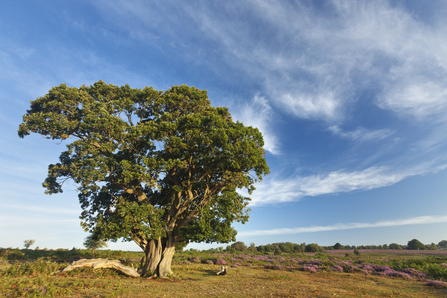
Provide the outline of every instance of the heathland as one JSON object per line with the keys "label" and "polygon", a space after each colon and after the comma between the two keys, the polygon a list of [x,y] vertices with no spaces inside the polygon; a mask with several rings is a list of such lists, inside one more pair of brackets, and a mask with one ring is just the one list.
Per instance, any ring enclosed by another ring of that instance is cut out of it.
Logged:
{"label": "heathland", "polygon": [[[64,273],[59,272],[73,261],[83,258],[99,258],[118,259],[125,265],[138,267],[143,253],[106,250],[97,250],[93,256],[91,250],[70,249],[47,250],[13,249],[0,249],[0,291],[2,297],[180,297],[262,297],[266,296],[283,297],[447,297],[447,251],[358,250],[357,255],[351,250],[342,251],[338,250],[314,253],[269,253],[190,251],[175,253],[173,260],[173,269],[175,276],[165,279],[130,278],[113,269],[104,269],[82,268]],[[222,277],[216,275],[222,266],[228,266],[228,273]]]}

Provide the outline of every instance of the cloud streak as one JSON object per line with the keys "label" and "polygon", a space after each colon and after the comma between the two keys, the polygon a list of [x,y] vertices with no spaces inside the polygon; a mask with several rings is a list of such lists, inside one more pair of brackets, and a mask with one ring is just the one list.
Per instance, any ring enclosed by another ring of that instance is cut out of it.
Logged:
{"label": "cloud streak", "polygon": [[343,138],[355,141],[364,141],[381,140],[387,138],[395,133],[395,132],[389,129],[373,130],[369,130],[359,126],[356,130],[352,131],[344,131],[338,126],[334,125],[334,126],[329,127],[329,130],[335,134]]}
{"label": "cloud streak", "polygon": [[315,226],[307,227],[287,228],[283,228],[267,230],[259,230],[243,231],[238,233],[238,236],[262,236],[285,235],[292,234],[309,233],[331,231],[346,230],[357,229],[374,228],[393,227],[410,225],[431,224],[447,223],[447,216],[422,216],[419,217],[386,221],[381,221],[373,223],[358,223],[338,224],[327,226]]}
{"label": "cloud streak", "polygon": [[256,190],[251,197],[251,206],[255,206],[290,202],[297,201],[306,196],[313,197],[323,195],[352,192],[350,191],[363,191],[392,185],[404,179],[412,176],[425,174],[430,172],[434,173],[447,168],[447,164],[433,166],[433,164],[428,163],[414,167],[398,171],[386,166],[376,166],[370,167],[364,170],[351,172],[343,171],[334,171],[324,175],[320,174],[301,177],[297,176],[287,179],[283,179],[276,177],[265,179],[260,185],[256,186]]}

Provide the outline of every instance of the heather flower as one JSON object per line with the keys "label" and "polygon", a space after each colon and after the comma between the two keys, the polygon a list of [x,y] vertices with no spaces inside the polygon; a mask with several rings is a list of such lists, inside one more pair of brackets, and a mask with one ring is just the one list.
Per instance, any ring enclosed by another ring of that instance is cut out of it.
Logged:
{"label": "heather flower", "polygon": [[322,264],[320,261],[312,258],[312,259],[309,260],[311,264],[321,266]]}
{"label": "heather flower", "polygon": [[265,259],[265,257],[261,255],[257,255],[259,256],[255,256],[254,255],[253,260],[258,261],[264,261]]}
{"label": "heather flower", "polygon": [[350,267],[349,265],[345,267],[345,270],[348,272],[353,273],[360,270],[359,268],[353,265],[351,266]]}
{"label": "heather flower", "polygon": [[199,263],[201,263],[200,257],[198,256],[195,257],[191,259],[190,258],[190,262]]}
{"label": "heather flower", "polygon": [[284,270],[284,267],[279,265],[275,265],[270,269],[277,270]]}
{"label": "heather flower", "polygon": [[298,270],[305,271],[313,273],[316,273],[317,272],[317,268],[313,267],[315,266],[310,265],[308,266],[304,266],[298,269]]}
{"label": "heather flower", "polygon": [[223,258],[219,258],[215,260],[215,264],[218,265],[227,265],[227,263]]}
{"label": "heather flower", "polygon": [[330,268],[334,271],[343,272],[343,267],[342,267],[338,265],[335,265]]}
{"label": "heather flower", "polygon": [[280,257],[279,260],[280,263],[282,263],[286,261],[283,257]]}
{"label": "heather flower", "polygon": [[239,264],[235,263],[236,264],[232,264],[231,267],[236,268],[240,267],[239,266]]}
{"label": "heather flower", "polygon": [[430,280],[426,285],[428,286],[432,286],[438,288],[447,288],[447,282],[439,281]]}
{"label": "heather flower", "polygon": [[364,270],[371,271],[375,270],[374,269],[373,267],[368,264],[364,263],[363,263],[358,267]]}
{"label": "heather flower", "polygon": [[408,274],[409,274],[420,279],[426,279],[424,278],[428,275],[427,274],[419,270],[412,268],[408,268],[401,271]]}
{"label": "heather flower", "polygon": [[387,275],[389,276],[393,276],[405,278],[410,279],[412,279],[412,276],[409,274],[404,272],[394,271],[395,272],[391,272]]}
{"label": "heather flower", "polygon": [[442,263],[439,265],[446,267],[447,267],[447,263]]}

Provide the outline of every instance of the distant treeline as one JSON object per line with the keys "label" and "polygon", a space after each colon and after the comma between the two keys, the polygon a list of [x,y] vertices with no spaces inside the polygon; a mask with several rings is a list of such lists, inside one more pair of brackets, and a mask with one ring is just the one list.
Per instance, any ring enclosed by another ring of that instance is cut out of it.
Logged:
{"label": "distant treeline", "polygon": [[344,245],[337,243],[332,246],[320,246],[314,243],[309,244],[303,243],[299,244],[288,242],[283,242],[257,246],[252,242],[248,247],[243,241],[239,241],[227,246],[226,248],[221,247],[209,249],[212,252],[228,252],[232,253],[237,252],[248,252],[275,253],[273,254],[288,253],[313,252],[321,252],[329,250],[347,250],[370,249],[390,249],[425,250],[430,250],[447,249],[447,240],[442,240],[437,244],[433,243],[426,245],[415,239],[408,241],[407,245],[400,245],[395,243],[380,245],[362,245],[358,246]]}

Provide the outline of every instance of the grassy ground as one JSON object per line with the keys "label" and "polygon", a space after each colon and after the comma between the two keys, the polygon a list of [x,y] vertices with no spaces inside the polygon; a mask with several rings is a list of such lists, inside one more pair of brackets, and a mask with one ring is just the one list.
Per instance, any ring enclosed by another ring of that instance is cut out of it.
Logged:
{"label": "grassy ground", "polygon": [[447,297],[447,289],[440,289],[426,286],[423,282],[379,276],[366,276],[357,273],[353,274],[328,272],[311,273],[298,271],[279,271],[253,267],[230,268],[229,273],[224,276],[215,276],[219,266],[211,265],[192,264],[181,266],[173,266],[178,278],[167,280],[139,278],[135,279],[113,274],[107,270],[101,270],[103,275],[95,275],[94,271],[90,269],[79,270],[69,275],[64,274],[2,278],[0,282],[0,289],[4,297],[49,297],[53,296],[72,297],[271,297],[421,297]]}
{"label": "grassy ground", "polygon": [[[168,280],[140,278],[129,278],[112,269],[102,269],[96,270],[89,268],[77,269],[64,274],[57,272],[69,264],[65,259],[72,258],[74,254],[88,257],[87,251],[46,252],[36,252],[24,251],[20,257],[18,252],[3,253],[4,257],[7,253],[11,258],[0,259],[0,297],[172,297],[447,297],[447,287],[439,287],[427,286],[427,281],[391,276],[368,274],[360,271],[346,272],[353,269],[351,265],[345,267],[345,272],[336,272],[324,269],[313,272],[300,271],[298,266],[285,266],[279,270],[267,269],[265,265],[286,264],[294,258],[300,257],[302,263],[321,262],[323,268],[327,262],[334,263],[335,261],[326,255],[315,256],[297,255],[275,257],[275,262],[254,261],[245,255],[184,254],[176,255],[173,267],[176,277]],[[221,258],[229,263],[229,273],[224,276],[216,276],[216,272],[220,269],[220,265],[209,264],[205,262],[214,258]],[[416,265],[433,271],[433,264],[437,262],[443,265],[444,259],[424,259],[418,255]],[[120,255],[123,263],[136,263],[140,255],[121,252],[102,252],[109,255]],[[377,255],[372,256],[362,255],[362,259],[352,260],[344,259],[339,262],[357,264],[369,261],[379,263],[384,261],[377,260]],[[388,260],[388,264],[414,264],[401,257]],[[200,256],[202,262],[194,263],[193,259]],[[28,258],[31,254],[40,258],[36,260]],[[193,260],[191,264],[186,260]]]}

